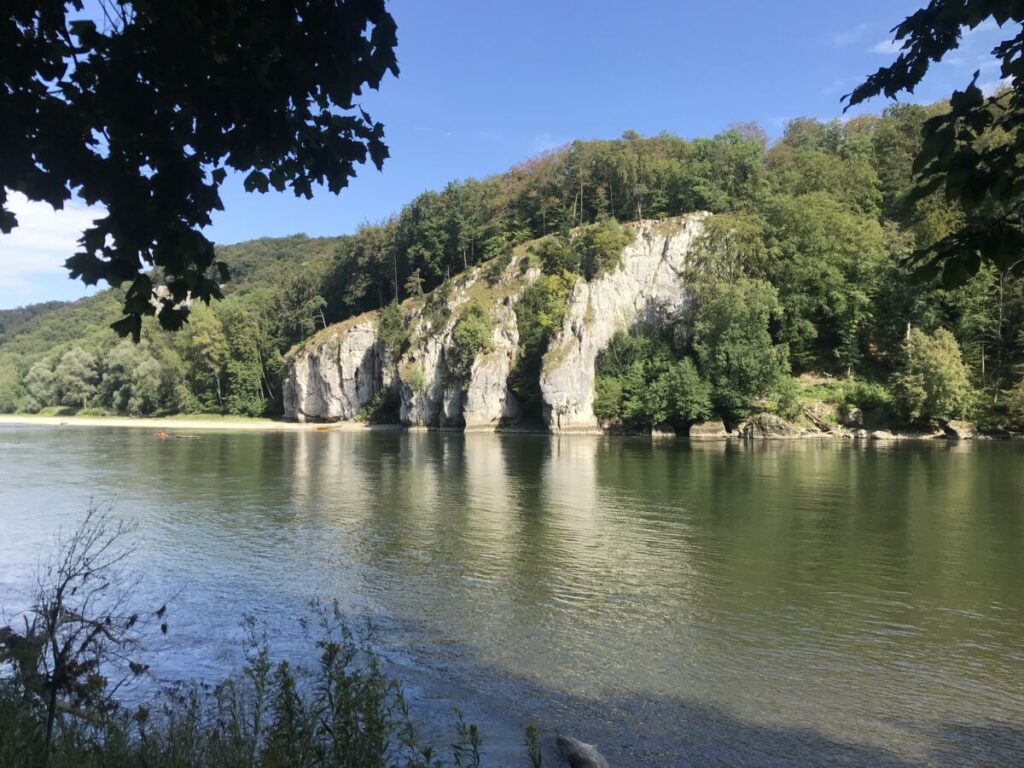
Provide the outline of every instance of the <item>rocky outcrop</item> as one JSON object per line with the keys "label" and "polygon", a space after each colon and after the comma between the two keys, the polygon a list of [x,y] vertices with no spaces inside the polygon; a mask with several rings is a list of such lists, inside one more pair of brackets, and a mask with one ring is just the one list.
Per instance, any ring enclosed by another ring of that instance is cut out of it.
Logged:
{"label": "rocky outcrop", "polygon": [[974,439],[976,432],[974,426],[968,422],[957,420],[951,420],[942,427],[946,438],[953,440],[959,440]]}
{"label": "rocky outcrop", "polygon": [[398,378],[397,387],[400,393],[399,419],[403,425],[421,427],[457,428],[462,426],[461,418],[463,393],[461,386],[450,381],[446,375],[445,349],[451,342],[451,331],[455,321],[450,318],[436,334],[429,324],[421,318],[414,322],[414,339],[409,350],[402,356],[397,368]]}
{"label": "rocky outcrop", "polygon": [[594,745],[586,743],[569,736],[560,735],[555,739],[559,750],[571,768],[610,768],[609,764]]}
{"label": "rocky outcrop", "polygon": [[783,419],[778,416],[770,414],[756,414],[739,426],[737,430],[740,436],[746,439],[778,439],[802,437],[808,434],[808,431]]}
{"label": "rocky outcrop", "polygon": [[723,439],[729,437],[730,433],[726,429],[724,423],[719,419],[692,424],[689,428],[688,436],[692,439]]}
{"label": "rocky outcrop", "polygon": [[[514,306],[524,286],[536,278],[539,272],[509,268],[497,284],[484,289],[479,269],[455,281],[442,313],[427,314],[422,301],[405,303],[403,318],[410,332],[409,346],[396,362],[388,358],[378,341],[376,312],[327,328],[288,358],[283,390],[285,417],[300,421],[336,421],[357,419],[363,409],[393,400],[391,417],[410,427],[453,428],[491,430],[516,421],[520,407],[508,387],[508,376],[514,364],[519,340]],[[453,381],[448,374],[447,358],[452,354],[452,333],[462,308],[481,296],[491,300],[486,308],[495,326],[489,350],[474,361],[467,381]]]}
{"label": "rocky outcrop", "polygon": [[[486,431],[517,424],[521,409],[507,382],[515,365],[519,339],[515,306],[525,287],[539,276],[537,268],[528,268],[522,250],[497,278],[477,268],[454,280],[440,310],[436,303],[428,313],[424,298],[406,302],[402,309],[410,344],[397,361],[389,359],[378,342],[375,312],[327,328],[288,358],[284,387],[285,415],[289,419],[322,421],[351,420],[371,406],[393,405],[393,418],[410,427],[455,428]],[[626,247],[617,266],[589,282],[579,277],[568,298],[564,323],[551,342],[542,369],[540,383],[545,421],[553,431],[596,431],[600,429],[592,409],[596,357],[616,332],[643,322],[656,323],[676,322],[689,301],[685,276],[688,254],[707,214],[694,214],[677,219],[631,226],[635,240]],[[489,349],[473,362],[467,381],[452,381],[446,362],[453,352],[452,332],[464,307],[475,300],[487,311],[494,328]]]}
{"label": "rocky outcrop", "polygon": [[669,222],[646,222],[638,227],[634,242],[626,247],[618,267],[589,282],[579,278],[572,290],[562,328],[552,340],[544,362],[540,382],[543,399],[544,420],[549,429],[556,432],[599,432],[599,425],[593,411],[595,364],[598,354],[618,331],[630,328],[640,322],[665,323],[677,319],[690,300],[684,273],[689,253],[695,238],[702,232],[705,214],[697,213]]}
{"label": "rocky outcrop", "polygon": [[376,334],[376,318],[364,316],[340,325],[332,332],[317,338],[309,348],[292,357],[287,367],[283,387],[285,418],[300,421],[332,421],[353,419],[359,410],[369,404],[382,387],[383,358]]}
{"label": "rocky outcrop", "polygon": [[477,358],[472,369],[470,381],[465,392],[462,414],[466,430],[492,430],[504,425],[514,424],[521,414],[518,400],[508,387],[508,377],[514,365],[519,341],[519,336],[513,300],[508,299],[491,313],[495,324],[491,350]]}

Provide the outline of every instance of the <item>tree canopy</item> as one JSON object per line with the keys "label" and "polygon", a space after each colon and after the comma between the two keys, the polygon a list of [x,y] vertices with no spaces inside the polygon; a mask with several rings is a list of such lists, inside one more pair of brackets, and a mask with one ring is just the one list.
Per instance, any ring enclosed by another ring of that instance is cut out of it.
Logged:
{"label": "tree canopy", "polygon": [[211,223],[211,212],[223,208],[218,191],[229,169],[244,173],[247,191],[290,190],[308,199],[317,183],[338,194],[367,158],[380,168],[388,153],[382,127],[356,102],[364,87],[377,88],[388,71],[396,75],[396,25],[382,0],[100,0],[101,23],[84,17],[82,0],[11,0],[0,23],[0,232],[9,233],[18,222],[5,203],[9,189],[60,208],[74,196],[107,209],[83,234],[79,251],[66,262],[71,274],[89,284],[126,285],[123,319],[114,325],[121,335],[140,335],[142,316],[156,314],[164,328],[177,329],[187,315],[186,300],[219,298],[227,270],[201,229]]}
{"label": "tree canopy", "polygon": [[901,48],[895,62],[877,71],[845,97],[850,107],[881,94],[893,99],[903,91],[913,92],[933,64],[958,47],[965,30],[973,30],[989,19],[1016,31],[991,50],[1000,63],[1000,77],[1005,86],[987,95],[978,84],[980,69],[963,91],[954,92],[949,101],[949,109],[931,117],[923,126],[924,140],[912,166],[918,180],[910,200],[921,200],[940,190],[964,209],[964,220],[954,229],[914,253],[919,276],[941,275],[946,286],[963,285],[987,261],[1000,270],[1024,271],[1024,175],[1020,158],[1024,143],[1024,27],[1024,3],[1011,0],[931,0],[927,6],[911,15],[892,30]]}

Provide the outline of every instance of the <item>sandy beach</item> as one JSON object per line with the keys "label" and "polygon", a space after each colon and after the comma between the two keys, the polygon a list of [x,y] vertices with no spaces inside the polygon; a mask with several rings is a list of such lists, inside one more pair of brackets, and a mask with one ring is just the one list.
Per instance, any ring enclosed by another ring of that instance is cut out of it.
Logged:
{"label": "sandy beach", "polygon": [[200,416],[194,417],[151,418],[111,416],[107,417],[89,416],[38,416],[22,414],[0,414],[0,425],[24,425],[68,428],[83,427],[110,427],[144,429],[171,434],[203,430],[234,431],[358,431],[393,428],[353,422],[340,422],[327,424],[278,421],[267,419],[205,419]]}

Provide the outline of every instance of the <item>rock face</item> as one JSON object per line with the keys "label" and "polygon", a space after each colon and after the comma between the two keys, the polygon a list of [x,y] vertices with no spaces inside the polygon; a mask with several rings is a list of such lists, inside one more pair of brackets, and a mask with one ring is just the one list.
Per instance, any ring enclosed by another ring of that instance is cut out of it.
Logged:
{"label": "rock face", "polygon": [[721,420],[714,420],[692,424],[689,429],[688,436],[692,439],[723,439],[729,437],[729,433]]}
{"label": "rock face", "polygon": [[355,419],[360,410],[387,399],[395,400],[392,417],[409,427],[458,428],[489,430],[514,423],[520,412],[515,396],[508,390],[507,379],[515,361],[519,338],[514,307],[523,286],[536,278],[539,272],[527,270],[494,291],[500,298],[487,308],[494,327],[490,350],[473,361],[468,382],[451,381],[445,359],[451,354],[453,330],[462,307],[471,301],[482,280],[478,270],[456,282],[446,304],[446,318],[427,317],[422,306],[409,305],[402,311],[410,333],[410,345],[397,362],[389,360],[377,338],[377,320],[374,312],[329,328],[288,359],[283,390],[285,417],[300,421],[334,421]]}
{"label": "rock face", "polygon": [[[525,287],[539,276],[537,268],[527,269],[522,253],[498,276],[486,281],[479,267],[454,280],[442,311],[426,312],[424,299],[404,303],[402,313],[411,341],[398,361],[389,360],[377,338],[376,312],[328,328],[288,358],[284,386],[285,417],[301,421],[353,420],[363,408],[389,403],[391,417],[410,427],[453,428],[489,430],[516,425],[521,409],[507,382],[516,361],[519,339],[515,306]],[[599,431],[592,408],[596,358],[615,333],[643,322],[675,322],[690,301],[685,278],[688,254],[707,214],[698,213],[672,220],[630,226],[636,237],[625,249],[617,267],[589,282],[579,277],[569,295],[564,323],[550,343],[540,378],[545,424],[554,431]],[[494,327],[490,348],[473,362],[467,381],[452,381],[445,361],[453,354],[452,332],[463,308],[475,300],[484,307]]]}
{"label": "rock face", "polygon": [[669,322],[678,317],[689,301],[684,272],[694,239],[702,232],[705,215],[698,212],[669,223],[647,222],[639,227],[634,242],[626,247],[618,267],[590,282],[578,279],[569,297],[566,315],[561,329],[552,340],[544,362],[540,382],[544,403],[544,420],[549,429],[556,432],[594,432],[600,429],[593,411],[595,364],[597,356],[617,331],[627,329],[641,321],[655,323]]}
{"label": "rock face", "polygon": [[943,428],[945,435],[948,439],[958,440],[971,439],[975,438],[975,430],[972,424],[965,421],[953,420],[946,423]]}
{"label": "rock face", "polygon": [[741,437],[748,439],[773,439],[801,437],[807,434],[806,430],[792,424],[777,416],[769,414],[756,414],[738,427],[738,431]]}
{"label": "rock face", "polygon": [[610,768],[609,763],[599,752],[595,746],[581,741],[571,737],[559,735],[556,740],[559,750],[571,768]]}
{"label": "rock face", "polygon": [[383,360],[376,333],[377,325],[375,318],[363,318],[324,338],[309,350],[295,357],[288,365],[283,385],[285,417],[300,421],[332,421],[353,419],[358,411],[369,403],[380,390],[382,385]]}
{"label": "rock face", "polygon": [[519,337],[513,301],[507,300],[491,313],[496,324],[492,338],[492,350],[478,357],[473,366],[470,379],[463,402],[463,420],[467,430],[492,430],[501,426],[515,423],[520,414],[519,404],[515,396],[508,388],[508,377],[514,365]]}

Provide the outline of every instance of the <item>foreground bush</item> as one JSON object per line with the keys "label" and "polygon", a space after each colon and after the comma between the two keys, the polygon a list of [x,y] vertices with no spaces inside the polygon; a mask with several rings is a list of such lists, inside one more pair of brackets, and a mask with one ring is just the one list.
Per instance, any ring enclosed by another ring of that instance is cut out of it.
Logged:
{"label": "foreground bush", "polygon": [[[316,608],[317,661],[312,670],[272,656],[250,619],[243,670],[213,688],[194,683],[156,693],[147,705],[125,708],[115,694],[135,681],[155,691],[156,683],[147,680],[148,666],[136,659],[147,631],[167,632],[166,606],[153,611],[128,610],[132,582],[122,567],[131,550],[123,545],[130,528],[93,509],[78,532],[61,542],[60,553],[43,573],[34,605],[16,626],[0,627],[0,766],[7,768],[204,768],[208,766],[250,768],[432,768],[448,765],[467,768],[481,765],[481,739],[477,729],[456,715],[454,738],[443,754],[420,742],[399,683],[386,675],[380,659],[365,640],[357,640],[346,628],[336,605]],[[527,755],[533,766],[541,764],[536,729],[527,730]]]}

